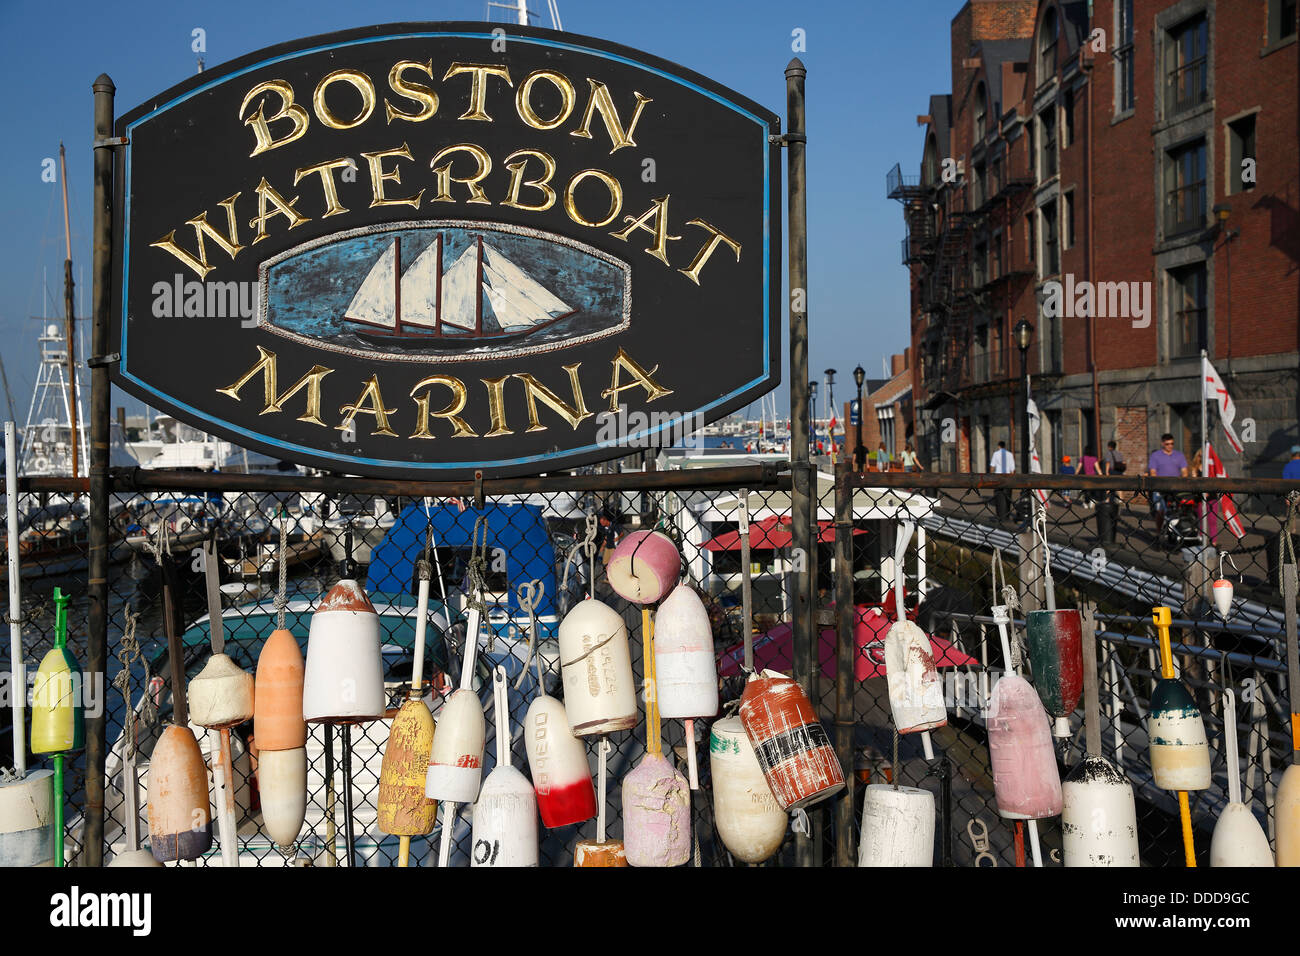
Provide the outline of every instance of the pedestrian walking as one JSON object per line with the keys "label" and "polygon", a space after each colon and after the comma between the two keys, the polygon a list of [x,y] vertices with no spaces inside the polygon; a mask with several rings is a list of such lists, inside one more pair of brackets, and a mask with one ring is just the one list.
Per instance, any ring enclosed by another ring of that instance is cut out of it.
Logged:
{"label": "pedestrian walking", "polygon": [[[1006,448],[1006,441],[999,441],[996,450],[990,458],[988,469],[990,474],[1011,474],[1015,472],[1014,458]],[[998,521],[1006,520],[1010,513],[1010,494],[1007,488],[997,488],[994,493],[994,503]]]}
{"label": "pedestrian walking", "polygon": [[[1161,447],[1151,452],[1148,459],[1148,475],[1152,477],[1188,477],[1188,463],[1184,455],[1174,448],[1174,438],[1172,434],[1166,433],[1161,436]],[[1166,508],[1163,496],[1154,490],[1151,494],[1152,515],[1156,520],[1157,533],[1162,529]]]}
{"label": "pedestrian walking", "polygon": [[1286,464],[1283,469],[1282,478],[1289,480],[1300,480],[1300,445],[1293,445],[1291,448],[1291,458]]}

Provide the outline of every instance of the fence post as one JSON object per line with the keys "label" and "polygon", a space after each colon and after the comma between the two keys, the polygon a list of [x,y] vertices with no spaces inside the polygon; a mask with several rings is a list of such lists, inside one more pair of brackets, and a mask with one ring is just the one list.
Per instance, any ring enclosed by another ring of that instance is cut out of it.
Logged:
{"label": "fence post", "polygon": [[1042,559],[1041,546],[1032,528],[1028,528],[1017,537],[1019,550],[1018,561],[1018,571],[1021,609],[1025,613],[1043,608],[1045,601],[1044,589],[1045,578],[1041,564]]}
{"label": "fence post", "polygon": [[854,626],[855,606],[853,592],[853,489],[849,461],[841,461],[836,468],[835,493],[835,551],[836,583],[835,590],[837,642],[835,748],[843,769],[846,785],[836,802],[835,834],[836,866],[848,867],[853,865],[853,820],[855,808],[853,765],[854,694],[855,690],[854,671],[855,655]]}
{"label": "fence post", "polygon": [[[90,514],[88,568],[88,622],[87,675],[99,692],[105,691],[108,619],[108,540],[109,518],[108,485],[110,406],[108,371],[105,362],[109,348],[110,294],[112,283],[113,179],[115,156],[112,146],[107,143],[113,132],[115,85],[105,73],[94,81],[94,159],[92,257],[93,309],[91,379],[91,411],[89,480]],[[86,765],[83,845],[85,866],[96,867],[103,865],[103,836],[107,722],[105,707],[99,707],[98,715],[86,718]]]}

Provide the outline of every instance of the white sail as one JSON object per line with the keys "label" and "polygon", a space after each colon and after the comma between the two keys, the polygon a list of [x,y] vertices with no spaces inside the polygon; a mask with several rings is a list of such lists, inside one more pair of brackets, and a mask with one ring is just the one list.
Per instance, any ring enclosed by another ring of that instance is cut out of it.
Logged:
{"label": "white sail", "polygon": [[[485,280],[491,275],[493,288],[512,300],[520,315],[536,312],[536,318],[524,324],[534,324],[573,312],[573,308],[564,302],[508,259],[498,250],[484,241],[483,246]],[[532,308],[525,304],[521,299],[526,299]],[[503,320],[502,325],[515,324]]]}
{"label": "white sail", "polygon": [[471,243],[443,275],[442,284],[441,320],[443,325],[471,331],[475,329],[476,301],[478,293],[477,258],[475,243]]}
{"label": "white sail", "polygon": [[397,243],[395,239],[380,256],[354,295],[345,313],[347,319],[372,325],[394,328],[396,324],[395,279]]}
{"label": "white sail", "polygon": [[420,254],[402,276],[400,284],[401,292],[401,324],[433,329],[436,323],[438,303],[437,299],[439,274],[441,263],[442,234],[439,234]]}
{"label": "white sail", "polygon": [[484,290],[490,304],[492,314],[498,324],[504,329],[531,327],[548,318],[545,314],[540,314],[527,303],[528,311],[521,309],[517,301],[511,299],[487,282],[488,273],[485,267],[485,279]]}

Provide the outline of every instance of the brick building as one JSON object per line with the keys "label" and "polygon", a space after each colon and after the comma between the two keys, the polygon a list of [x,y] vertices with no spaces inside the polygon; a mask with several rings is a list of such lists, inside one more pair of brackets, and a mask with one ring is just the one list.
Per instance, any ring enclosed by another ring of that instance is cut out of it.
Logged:
{"label": "brick building", "polygon": [[1211,413],[1210,437],[1232,475],[1277,476],[1299,434],[1300,190],[1296,0],[1038,0],[969,0],[951,22],[952,92],[930,96],[919,176],[891,170],[886,189],[903,204],[907,230],[902,257],[911,274],[915,425],[920,453],[946,470],[982,471],[997,440],[1020,452],[1020,356],[1011,332],[1024,319],[1035,332],[1025,357],[1043,422],[1038,441],[1045,469],[1057,470],[1062,456],[1116,439],[1128,461],[1143,461],[1163,431],[1171,431],[1190,458],[1200,439],[1199,355],[1205,348],[1235,399],[1244,454],[1229,449]]}

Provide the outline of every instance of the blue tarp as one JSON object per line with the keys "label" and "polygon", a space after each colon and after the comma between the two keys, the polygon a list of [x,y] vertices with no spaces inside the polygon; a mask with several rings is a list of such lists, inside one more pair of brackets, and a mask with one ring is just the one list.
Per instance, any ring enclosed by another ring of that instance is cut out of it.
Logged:
{"label": "blue tarp", "polygon": [[[546,584],[543,599],[536,611],[538,616],[556,614],[554,599],[556,591],[554,549],[539,506],[531,505],[489,503],[481,513],[469,506],[462,513],[452,504],[431,504],[427,516],[423,502],[416,501],[407,506],[383,540],[373,551],[367,579],[368,589],[373,593],[410,594],[415,577],[414,566],[424,547],[426,528],[432,523],[435,548],[470,549],[476,520],[481,514],[487,518],[488,562],[493,560],[493,549],[504,550],[509,585],[508,608],[512,616],[519,612],[517,587],[537,578]],[[446,581],[447,588],[459,587],[461,582]]]}

